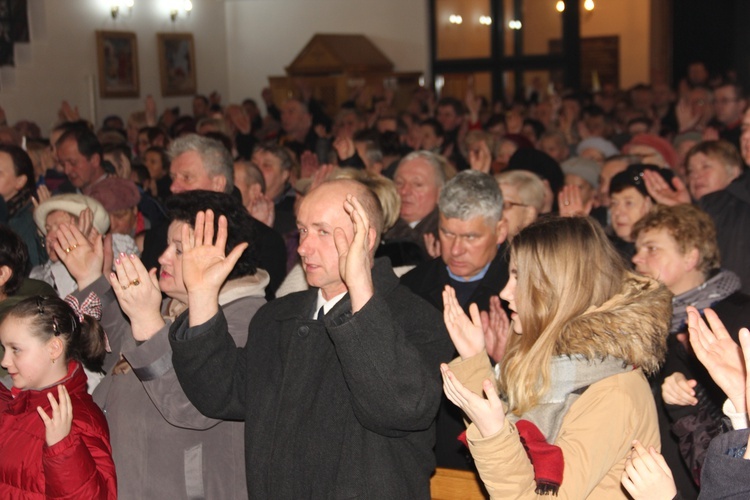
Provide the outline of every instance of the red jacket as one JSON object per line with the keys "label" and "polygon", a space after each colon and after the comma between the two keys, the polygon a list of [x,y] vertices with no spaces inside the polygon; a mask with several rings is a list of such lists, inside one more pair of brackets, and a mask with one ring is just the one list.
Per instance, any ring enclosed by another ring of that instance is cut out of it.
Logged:
{"label": "red jacket", "polygon": [[67,377],[61,381],[69,392],[73,408],[73,420],[70,435],[49,448],[45,442],[45,426],[36,409],[39,405],[50,415],[50,405],[46,394],[51,392],[58,399],[57,384],[41,390],[23,390],[14,398],[9,390],[0,383],[0,499],[15,499],[51,498],[60,499],[115,499],[117,495],[115,469],[111,454],[108,428],[104,415],[86,391],[87,378],[80,363],[71,360]]}

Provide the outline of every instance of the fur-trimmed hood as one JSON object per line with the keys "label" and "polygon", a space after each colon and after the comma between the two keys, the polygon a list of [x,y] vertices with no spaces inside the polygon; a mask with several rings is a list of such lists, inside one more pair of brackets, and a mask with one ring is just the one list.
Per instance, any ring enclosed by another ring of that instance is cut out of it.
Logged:
{"label": "fur-trimmed hood", "polygon": [[555,347],[557,355],[568,355],[579,354],[591,360],[612,356],[643,369],[647,373],[653,373],[657,371],[664,360],[672,312],[671,293],[666,287],[654,280],[629,273],[624,282],[622,291],[600,306],[591,308],[566,324]]}

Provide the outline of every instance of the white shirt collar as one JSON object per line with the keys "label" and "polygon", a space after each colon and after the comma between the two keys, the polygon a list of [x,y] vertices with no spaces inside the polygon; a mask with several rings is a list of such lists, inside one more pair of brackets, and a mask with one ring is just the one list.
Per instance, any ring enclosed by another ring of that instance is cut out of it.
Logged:
{"label": "white shirt collar", "polygon": [[318,289],[317,296],[317,301],[315,309],[313,313],[313,319],[317,319],[317,314],[322,306],[325,314],[326,314],[346,295],[346,291],[339,294],[326,301],[322,294],[322,290]]}

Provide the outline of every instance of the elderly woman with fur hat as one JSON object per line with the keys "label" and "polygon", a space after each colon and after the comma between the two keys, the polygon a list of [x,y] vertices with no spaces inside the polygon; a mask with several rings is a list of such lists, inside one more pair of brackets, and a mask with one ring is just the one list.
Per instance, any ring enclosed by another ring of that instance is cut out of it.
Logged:
{"label": "elderly woman with fur hat", "polygon": [[[105,240],[108,256],[110,247],[114,256],[120,253],[139,253],[133,237],[123,234],[107,234],[110,230],[110,218],[102,203],[91,197],[79,194],[72,193],[53,196],[40,204],[34,212],[34,220],[38,229],[45,237],[45,245],[49,258],[47,262],[32,269],[30,277],[47,282],[63,297],[77,289],[76,284],[61,261],[57,252],[70,252],[73,248],[64,246],[59,248],[55,246],[60,226],[64,224],[76,225],[81,232],[90,238],[107,236]],[[111,267],[110,257],[106,264]]]}
{"label": "elderly woman with fur hat", "polygon": [[[45,238],[45,245],[49,260],[43,264],[34,267],[30,274],[31,278],[45,281],[55,289],[62,298],[76,289],[76,284],[61,261],[54,246],[60,225],[65,224],[74,224],[85,234],[89,234],[93,228],[101,235],[106,234],[110,225],[109,217],[103,206],[96,200],[87,196],[79,194],[61,194],[50,198],[41,203],[34,212],[34,220],[38,229]],[[71,251],[67,247],[61,251]]]}

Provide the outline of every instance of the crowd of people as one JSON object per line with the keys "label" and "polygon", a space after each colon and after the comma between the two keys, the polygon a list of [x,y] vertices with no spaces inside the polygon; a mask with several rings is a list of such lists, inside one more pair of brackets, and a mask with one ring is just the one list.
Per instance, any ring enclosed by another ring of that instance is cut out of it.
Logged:
{"label": "crowd of people", "polygon": [[428,498],[435,467],[474,471],[490,498],[630,498],[639,499],[742,498],[750,494],[748,436],[750,341],[750,268],[745,262],[750,245],[743,229],[750,217],[750,111],[742,88],[731,74],[713,76],[697,61],[674,90],[662,82],[621,90],[608,84],[594,91],[533,91],[525,101],[491,103],[468,86],[461,99],[418,88],[405,108],[397,109],[392,89],[357,88],[331,117],[308,85],[299,81],[298,96],[277,104],[266,88],[260,107],[253,99],[225,106],[217,94],[194,96],[192,113],[158,109],[151,97],[127,117],[107,116],[101,124],[90,123],[65,101],[47,139],[35,123],[0,115],[0,342],[3,348],[0,404],[0,496],[67,498]]}

